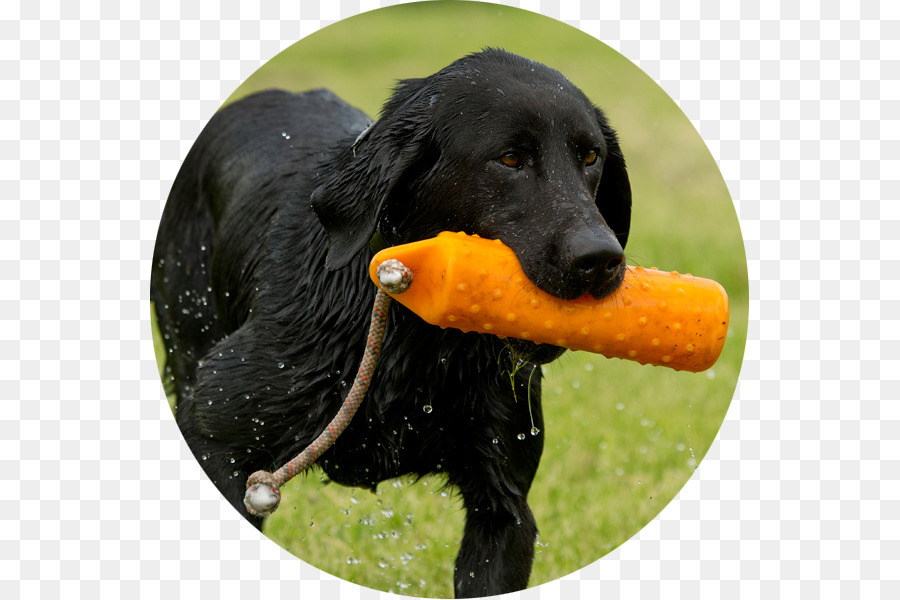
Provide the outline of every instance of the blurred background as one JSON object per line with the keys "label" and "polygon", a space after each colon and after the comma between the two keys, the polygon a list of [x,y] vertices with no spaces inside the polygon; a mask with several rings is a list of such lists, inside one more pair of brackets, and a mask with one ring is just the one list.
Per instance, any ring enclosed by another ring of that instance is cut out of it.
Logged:
{"label": "blurred background", "polygon": [[[358,15],[322,29],[279,54],[242,84],[226,102],[262,89],[279,88],[297,91],[326,87],[375,118],[398,79],[427,76],[464,55],[488,47],[500,47],[544,63],[561,71],[604,111],[618,132],[629,169],[634,204],[631,231],[626,252],[628,263],[684,272],[713,279],[725,286],[731,302],[730,336],[715,368],[701,374],[683,373],[572,351],[545,368],[544,401],[546,443],[542,463],[529,497],[540,531],[531,586],[562,577],[598,559],[630,538],[658,514],[686,483],[710,447],[725,416],[737,382],[746,336],[748,301],[746,260],[738,221],[725,184],[705,144],[675,103],[641,70],[606,45],[572,27],[537,14],[492,4],[441,1],[401,5]],[[266,535],[303,560],[334,575],[371,588],[412,596],[452,597],[453,562],[463,530],[459,499],[438,478],[383,482],[376,493],[323,484],[316,469],[287,485],[281,507],[265,526]]]}

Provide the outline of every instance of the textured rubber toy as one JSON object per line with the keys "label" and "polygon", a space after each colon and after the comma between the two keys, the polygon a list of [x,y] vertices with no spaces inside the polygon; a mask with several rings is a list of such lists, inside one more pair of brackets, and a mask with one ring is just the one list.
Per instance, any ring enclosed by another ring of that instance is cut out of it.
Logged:
{"label": "textured rubber toy", "polygon": [[572,300],[562,300],[540,290],[527,278],[513,252],[501,242],[458,233],[443,232],[435,238],[385,249],[375,256],[370,265],[370,276],[378,286],[377,267],[386,260],[396,259],[413,271],[412,283],[408,290],[391,296],[430,324],[505,337],[511,337],[655,365],[696,372],[706,370],[717,361],[727,334],[729,309],[727,296],[721,285],[709,279],[639,267],[628,266],[623,284],[617,292],[601,300],[586,296]]}

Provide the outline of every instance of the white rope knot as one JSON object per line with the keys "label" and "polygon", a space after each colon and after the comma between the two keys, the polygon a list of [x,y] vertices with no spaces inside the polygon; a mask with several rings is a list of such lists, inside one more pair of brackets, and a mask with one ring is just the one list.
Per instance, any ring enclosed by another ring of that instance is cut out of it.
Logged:
{"label": "white rope knot", "polygon": [[268,478],[257,478],[257,481],[253,483],[248,482],[248,487],[245,493],[244,502],[245,507],[250,514],[257,516],[264,517],[273,513],[277,508],[280,502],[281,496],[279,488],[274,482],[270,474]]}
{"label": "white rope knot", "polygon": [[388,259],[381,263],[377,268],[377,273],[380,285],[387,292],[393,294],[399,294],[404,292],[412,285],[413,274],[411,270],[402,264],[399,260],[393,259]]}

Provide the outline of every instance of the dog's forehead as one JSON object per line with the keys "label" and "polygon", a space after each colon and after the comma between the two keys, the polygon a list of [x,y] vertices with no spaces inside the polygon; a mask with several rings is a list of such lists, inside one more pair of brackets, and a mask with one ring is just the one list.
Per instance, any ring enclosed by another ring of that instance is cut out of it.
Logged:
{"label": "dog's forehead", "polygon": [[[574,85],[541,79],[521,80],[509,79],[498,81],[473,79],[473,84],[459,96],[449,93],[444,96],[445,104],[443,118],[448,131],[476,128],[481,136],[510,138],[529,134],[546,142],[552,139],[569,140],[575,137],[597,138],[598,143],[602,141],[602,134],[592,104]],[[451,136],[451,140],[467,139],[459,136]]]}
{"label": "dog's forehead", "polygon": [[477,66],[455,72],[446,81],[445,90],[450,96],[490,102],[492,99],[501,104],[508,104],[518,98],[537,98],[544,102],[583,100],[585,96],[571,81],[559,72],[537,62],[526,62],[500,65]]}
{"label": "dog's forehead", "polygon": [[591,102],[578,87],[560,72],[538,62],[508,54],[489,54],[470,57],[471,61],[450,70],[444,75],[439,97],[442,116],[462,126],[468,123],[482,127],[488,125],[538,125],[552,122],[555,128],[566,127],[597,128]]}

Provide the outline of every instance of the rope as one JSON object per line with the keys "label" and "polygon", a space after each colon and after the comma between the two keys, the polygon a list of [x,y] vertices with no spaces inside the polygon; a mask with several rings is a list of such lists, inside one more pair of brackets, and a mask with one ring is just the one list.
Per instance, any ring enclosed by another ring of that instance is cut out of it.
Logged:
{"label": "rope", "polygon": [[267,516],[277,509],[281,497],[280,488],[297,474],[308,468],[330,447],[349,424],[364,398],[367,391],[378,360],[383,340],[391,297],[379,288],[375,298],[365,352],[353,385],[336,416],[313,442],[297,456],[273,473],[262,470],[252,473],[248,479],[244,502],[247,511],[251,514],[259,516]]}

